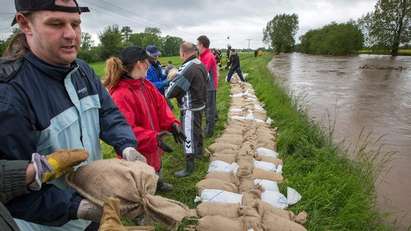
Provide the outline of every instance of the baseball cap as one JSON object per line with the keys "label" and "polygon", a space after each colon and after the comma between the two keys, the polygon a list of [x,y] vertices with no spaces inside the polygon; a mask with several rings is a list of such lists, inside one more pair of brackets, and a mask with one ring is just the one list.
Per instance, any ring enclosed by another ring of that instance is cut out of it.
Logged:
{"label": "baseball cap", "polygon": [[160,50],[154,45],[148,45],[146,48],[147,53],[152,57],[160,56],[161,54]]}
{"label": "baseball cap", "polygon": [[[79,7],[79,6],[76,0],[73,0],[76,5],[76,7],[63,6],[55,4],[55,0],[15,0],[15,7],[17,12],[28,11],[26,12],[41,11],[59,11],[64,12],[75,13],[90,12],[89,8],[87,7]],[[12,27],[16,22],[16,18],[14,18],[12,24],[11,23]]]}
{"label": "baseball cap", "polygon": [[131,46],[126,48],[121,51],[119,57],[123,64],[124,65],[131,65],[137,62],[138,61],[144,60],[149,58],[149,56],[146,51],[146,50],[136,46]]}

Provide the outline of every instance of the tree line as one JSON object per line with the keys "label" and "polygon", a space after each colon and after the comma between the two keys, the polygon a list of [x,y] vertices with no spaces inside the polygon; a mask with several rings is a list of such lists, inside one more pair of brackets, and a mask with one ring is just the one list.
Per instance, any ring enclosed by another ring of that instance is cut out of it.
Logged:
{"label": "tree line", "polygon": [[356,21],[351,20],[344,23],[337,23],[333,22],[321,28],[310,30],[299,38],[301,43],[296,45],[294,38],[298,29],[298,16],[295,14],[279,14],[269,21],[263,31],[263,41],[271,47],[276,53],[296,51],[312,54],[339,55],[346,55],[356,53],[363,48],[374,50],[390,50],[391,56],[396,56],[400,47],[410,47],[411,35],[411,0],[378,0],[373,10]]}

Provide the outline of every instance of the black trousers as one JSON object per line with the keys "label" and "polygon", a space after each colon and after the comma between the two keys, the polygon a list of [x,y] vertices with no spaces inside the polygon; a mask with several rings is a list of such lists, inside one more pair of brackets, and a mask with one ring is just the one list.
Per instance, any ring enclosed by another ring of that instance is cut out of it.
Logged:
{"label": "black trousers", "polygon": [[203,111],[197,111],[185,110],[181,112],[181,122],[183,130],[186,136],[186,141],[184,145],[184,152],[186,156],[190,155],[201,156],[203,152],[203,144],[202,121],[202,115]]}
{"label": "black trousers", "polygon": [[206,120],[206,124],[204,132],[206,137],[209,137],[213,135],[214,133],[214,129],[217,116],[216,97],[216,91],[214,90],[212,91],[207,91],[207,99],[205,112]]}
{"label": "black trousers", "polygon": [[238,68],[230,68],[230,69],[227,76],[227,81],[229,82],[231,79],[233,74],[236,73],[237,73],[239,77],[242,82],[245,82],[245,79],[244,78],[240,67],[236,67]]}

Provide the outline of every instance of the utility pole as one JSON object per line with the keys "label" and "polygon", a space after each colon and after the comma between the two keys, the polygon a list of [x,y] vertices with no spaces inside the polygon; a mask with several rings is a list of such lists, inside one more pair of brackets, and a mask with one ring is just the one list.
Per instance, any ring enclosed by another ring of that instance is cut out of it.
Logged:
{"label": "utility pole", "polygon": [[248,40],[248,50],[250,50],[250,44],[252,39],[245,39]]}

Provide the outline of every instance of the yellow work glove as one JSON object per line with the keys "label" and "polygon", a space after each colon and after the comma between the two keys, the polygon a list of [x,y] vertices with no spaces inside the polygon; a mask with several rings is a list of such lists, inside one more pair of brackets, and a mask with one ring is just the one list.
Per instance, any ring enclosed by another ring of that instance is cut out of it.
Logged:
{"label": "yellow work glove", "polygon": [[38,190],[41,188],[41,184],[51,181],[60,177],[70,171],[75,166],[88,159],[88,155],[87,151],[80,149],[74,149],[72,150],[60,150],[53,153],[45,156],[35,153],[32,156],[32,162],[36,171],[35,179],[34,183],[30,185],[30,188],[34,190]]}

